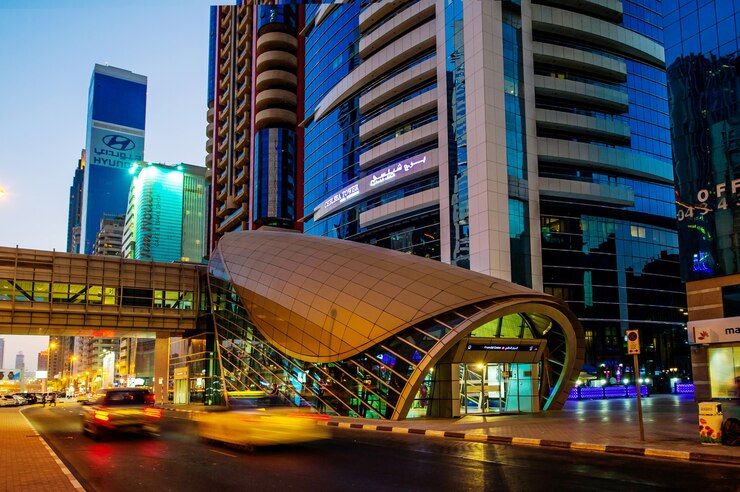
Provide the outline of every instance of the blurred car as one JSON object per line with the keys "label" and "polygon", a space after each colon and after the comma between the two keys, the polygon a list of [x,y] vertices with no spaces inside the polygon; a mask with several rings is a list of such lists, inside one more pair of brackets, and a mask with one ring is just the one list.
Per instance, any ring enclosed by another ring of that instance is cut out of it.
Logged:
{"label": "blurred car", "polygon": [[29,405],[37,403],[37,398],[35,394],[31,393],[16,393],[12,395],[21,397],[25,400],[25,404],[29,404]]}
{"label": "blurred car", "polygon": [[0,407],[11,406],[18,406],[19,402],[11,395],[0,395]]}
{"label": "blurred car", "polygon": [[144,388],[109,388],[100,391],[91,398],[83,403],[81,415],[83,432],[93,438],[98,438],[111,431],[131,431],[146,432],[151,434],[159,432],[162,410],[153,406],[154,401],[153,394]]}
{"label": "blurred car", "polygon": [[196,418],[199,436],[202,438],[245,447],[249,449],[259,446],[300,443],[328,438],[328,430],[326,426],[320,426],[319,422],[328,420],[328,416],[319,414],[305,407],[295,407],[281,395],[266,395],[263,391],[229,392],[230,410],[199,414]]}
{"label": "blurred car", "polygon": [[14,394],[10,396],[15,399],[18,403],[18,405],[24,405],[28,404],[28,400],[25,397],[18,394]]}
{"label": "blurred car", "polygon": [[89,393],[82,393],[80,394],[79,394],[75,397],[76,401],[82,403],[90,400],[94,395],[95,394]]}

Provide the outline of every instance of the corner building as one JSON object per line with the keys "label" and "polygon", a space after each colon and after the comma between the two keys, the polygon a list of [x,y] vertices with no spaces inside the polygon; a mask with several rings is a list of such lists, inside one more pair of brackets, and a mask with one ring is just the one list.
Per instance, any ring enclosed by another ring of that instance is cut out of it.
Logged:
{"label": "corner building", "polygon": [[737,211],[740,204],[740,61],[738,55],[738,36],[740,32],[740,2],[680,0],[665,1],[666,55],[676,186],[678,228],[681,251],[682,276],[685,281],[688,299],[688,335],[691,351],[696,399],[727,398],[740,399],[740,260],[737,233],[740,224]]}
{"label": "corner building", "polygon": [[[640,328],[643,350],[641,377],[672,367],[690,370],[685,328],[685,295],[680,284],[660,1],[505,1],[418,0],[305,6],[305,116],[304,199],[306,233],[363,242],[434,259],[549,293],[566,301],[585,326],[586,362],[604,378],[633,377],[624,342],[625,329]],[[498,367],[502,379],[514,377],[505,366]]]}

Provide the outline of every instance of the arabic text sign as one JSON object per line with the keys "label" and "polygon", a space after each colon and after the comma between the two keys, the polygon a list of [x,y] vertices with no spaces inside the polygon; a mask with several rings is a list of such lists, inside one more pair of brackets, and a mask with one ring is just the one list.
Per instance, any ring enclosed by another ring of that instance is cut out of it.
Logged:
{"label": "arabic text sign", "polygon": [[531,352],[539,350],[539,344],[467,344],[466,350],[495,351],[527,351]]}

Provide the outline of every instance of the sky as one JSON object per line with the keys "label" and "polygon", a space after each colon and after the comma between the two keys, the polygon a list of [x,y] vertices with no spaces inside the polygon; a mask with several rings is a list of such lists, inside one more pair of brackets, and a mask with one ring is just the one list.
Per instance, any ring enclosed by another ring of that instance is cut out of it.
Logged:
{"label": "sky", "polygon": [[[151,162],[184,163],[205,166],[206,94],[209,22],[209,6],[219,0],[0,0],[0,169],[0,246],[66,251],[69,194],[74,172],[86,139],[87,98],[92,71],[96,63],[122,68],[148,77],[144,159]],[[23,350],[27,369],[36,369],[38,351],[46,349],[48,337],[21,337],[0,334],[5,340],[5,366],[13,365],[17,351]]]}

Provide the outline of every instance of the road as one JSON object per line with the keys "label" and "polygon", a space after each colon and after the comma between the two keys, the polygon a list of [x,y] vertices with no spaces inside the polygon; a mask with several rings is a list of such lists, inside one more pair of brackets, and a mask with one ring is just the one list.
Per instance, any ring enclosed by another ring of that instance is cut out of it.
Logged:
{"label": "road", "polygon": [[186,413],[166,412],[160,437],[114,436],[98,443],[81,434],[78,403],[51,408],[29,408],[24,413],[88,491],[104,492],[290,490],[313,491],[528,491],[535,490],[604,491],[665,490],[738,491],[740,472],[738,467],[559,450],[500,445],[393,433],[332,429],[333,439],[302,445],[260,449],[253,453],[200,441]]}

